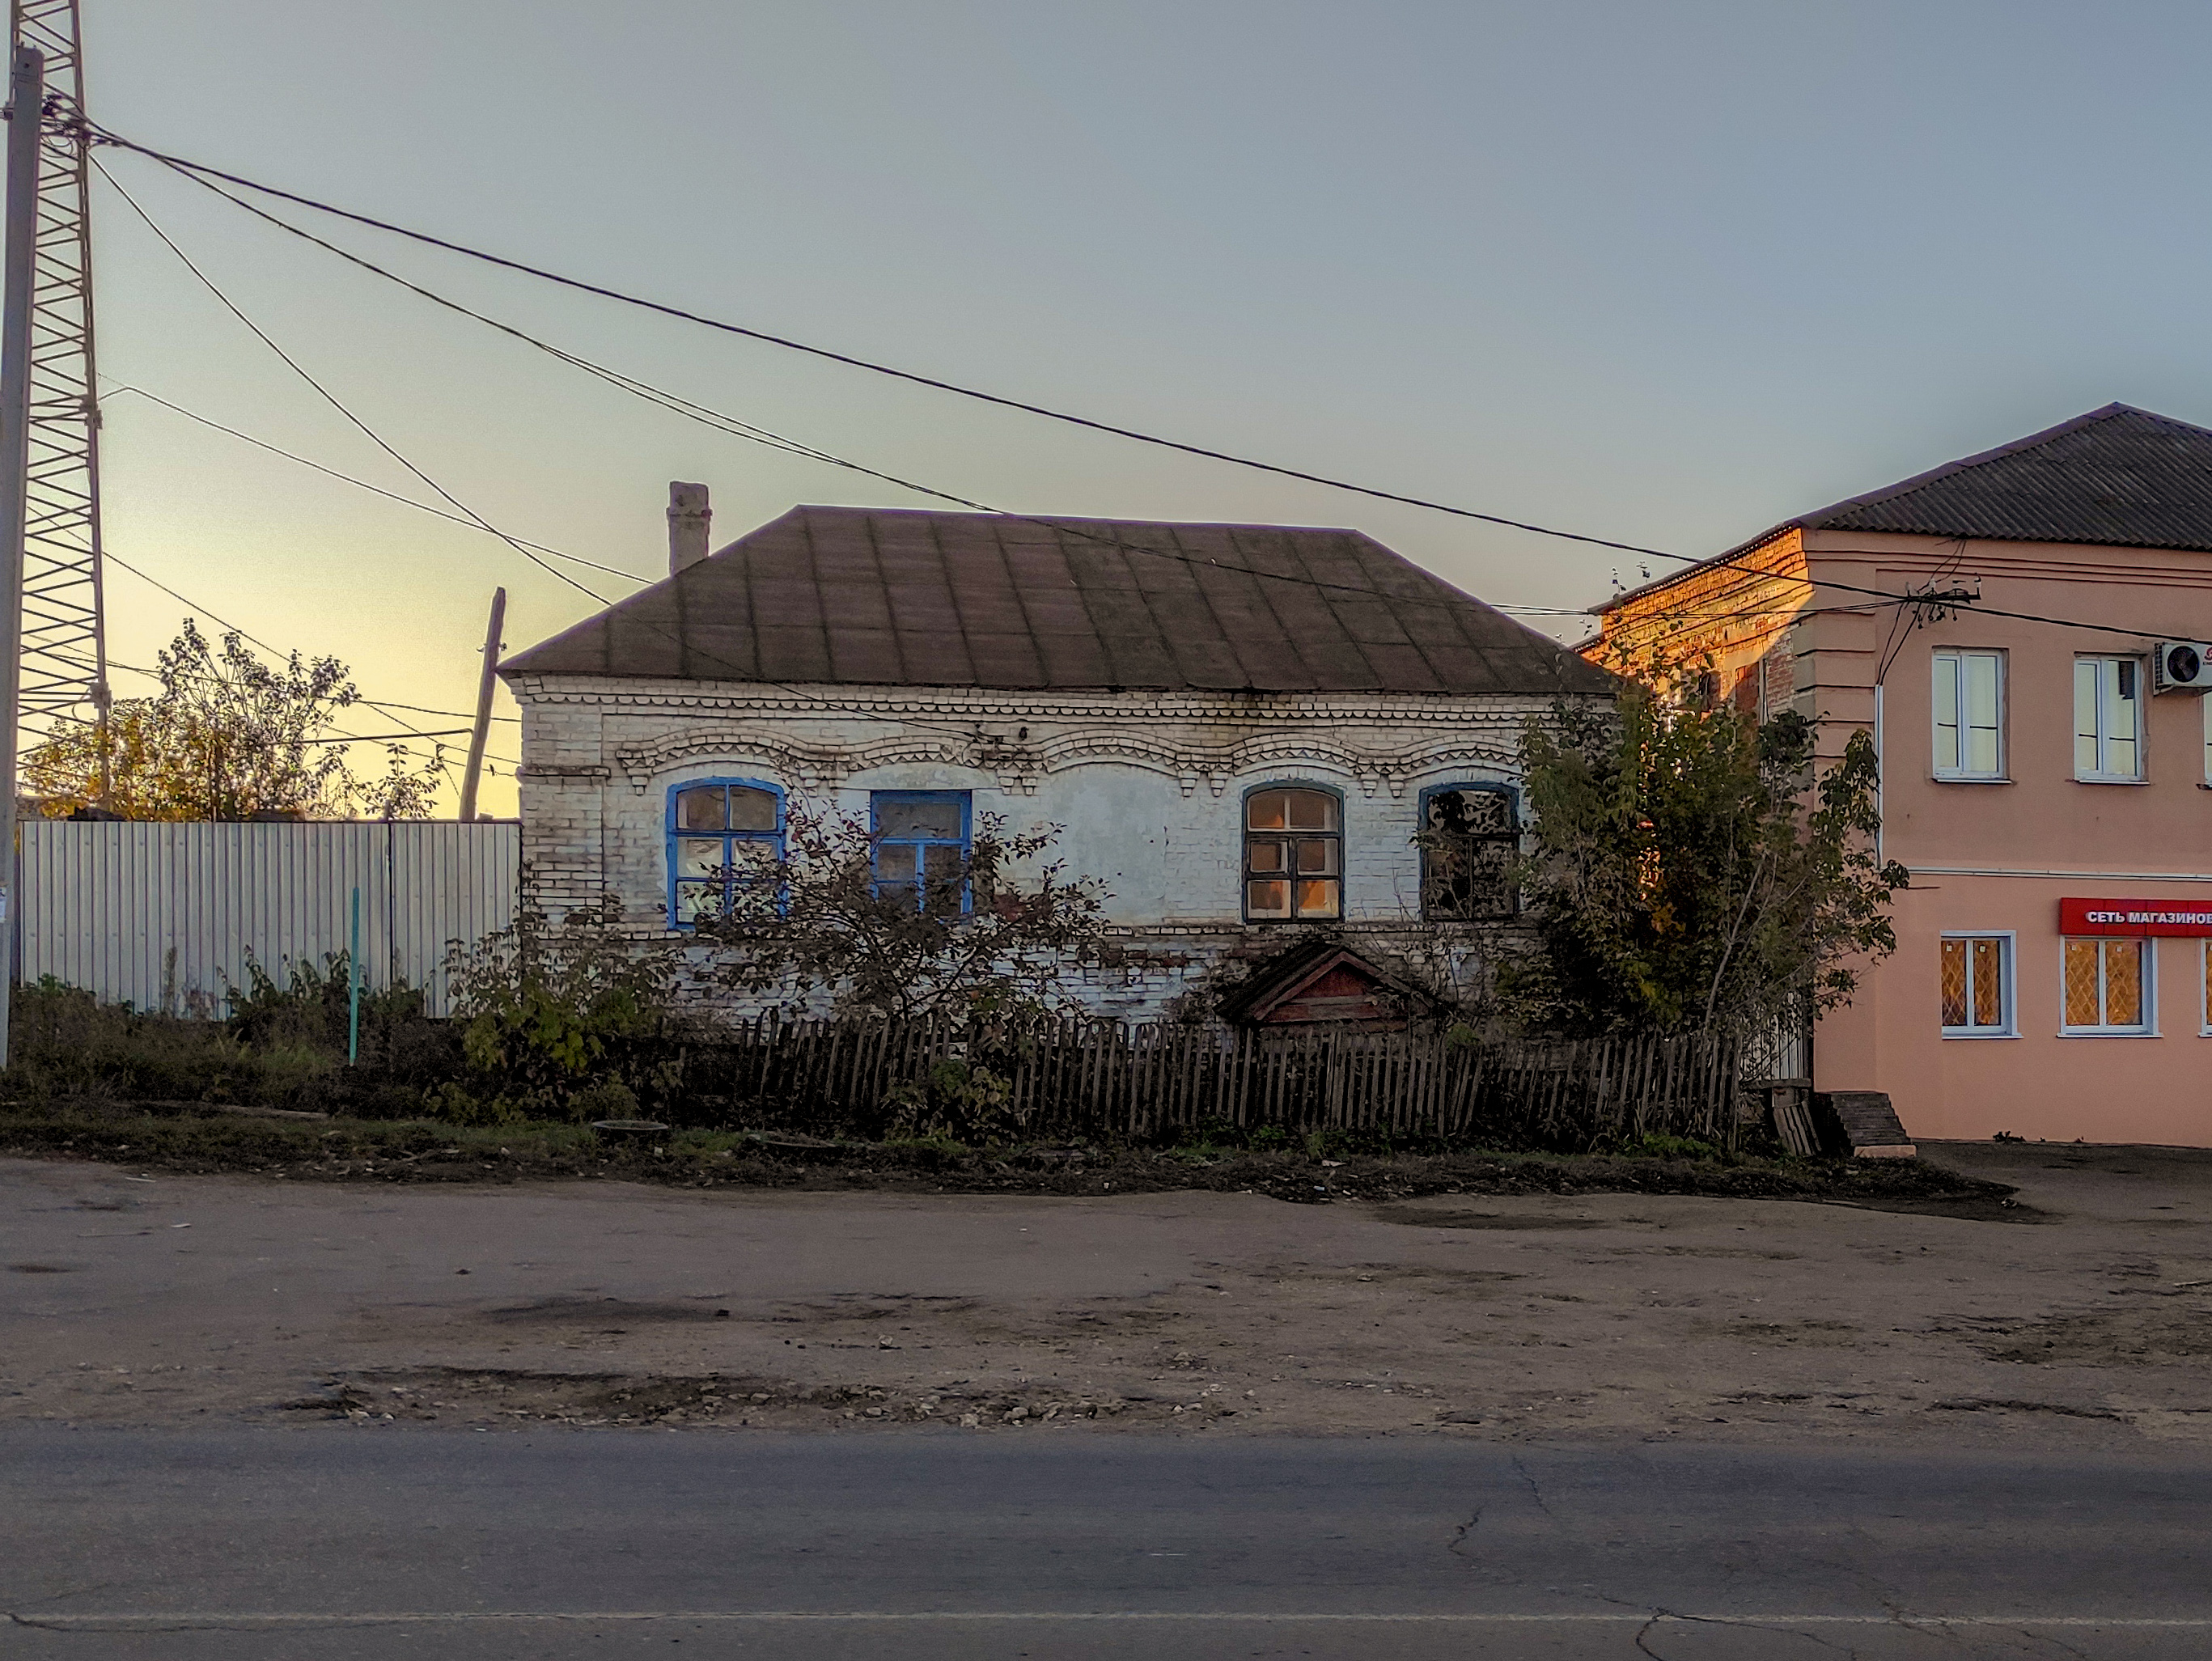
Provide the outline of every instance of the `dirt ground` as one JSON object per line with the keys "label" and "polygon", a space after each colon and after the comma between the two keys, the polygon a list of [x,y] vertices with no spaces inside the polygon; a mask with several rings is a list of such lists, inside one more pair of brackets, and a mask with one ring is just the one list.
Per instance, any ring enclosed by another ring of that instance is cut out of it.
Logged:
{"label": "dirt ground", "polygon": [[341,1416],[375,1427],[425,1419],[499,1428],[529,1422],[854,1430],[926,1421],[977,1433],[1113,1427],[1211,1433],[1421,1433],[1507,1439],[1638,1436],[2125,1444],[2148,1439],[2212,1442],[2212,1151],[1953,1143],[1931,1150],[1937,1164],[2019,1187],[2018,1203],[1962,1218],[1791,1202],[1656,1195],[1478,1196],[1291,1205],[1260,1195],[1191,1191],[1084,1197],[687,1190],[611,1183],[415,1187],[175,1175],[80,1163],[0,1159],[0,1419],[131,1425]]}

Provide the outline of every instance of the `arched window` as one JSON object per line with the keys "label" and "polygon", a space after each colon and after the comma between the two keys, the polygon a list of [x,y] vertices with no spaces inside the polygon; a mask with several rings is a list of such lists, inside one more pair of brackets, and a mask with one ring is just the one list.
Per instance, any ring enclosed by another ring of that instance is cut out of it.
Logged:
{"label": "arched window", "polygon": [[1268,787],[1255,790],[1245,797],[1244,858],[1244,915],[1250,921],[1334,920],[1342,916],[1342,824],[1340,800],[1334,792],[1310,788]]}
{"label": "arched window", "polygon": [[741,897],[755,889],[762,869],[781,860],[783,853],[783,794],[777,787],[750,779],[701,781],[676,786],[669,792],[667,824],[670,882],[669,918],[672,927],[684,928],[729,913]]}
{"label": "arched window", "polygon": [[1423,792],[1417,842],[1421,852],[1423,916],[1431,921],[1468,921],[1513,915],[1517,906],[1511,866],[1518,849],[1519,829],[1515,792],[1504,785],[1467,784],[1440,787]]}

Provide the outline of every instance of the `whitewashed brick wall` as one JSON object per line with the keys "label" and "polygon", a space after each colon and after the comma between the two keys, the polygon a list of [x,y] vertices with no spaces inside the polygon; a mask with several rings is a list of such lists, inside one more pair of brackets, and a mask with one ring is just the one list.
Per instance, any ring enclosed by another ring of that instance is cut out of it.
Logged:
{"label": "whitewashed brick wall", "polygon": [[667,798],[672,787],[708,777],[754,777],[864,817],[872,790],[968,790],[976,817],[996,816],[1014,831],[1047,824],[1064,827],[1056,850],[1072,872],[1103,879],[1115,935],[1140,961],[1083,970],[1082,995],[1093,1007],[1134,1018],[1155,1013],[1228,957],[1271,953],[1295,936],[1285,926],[1243,922],[1240,890],[1243,797],[1254,786],[1304,782],[1337,789],[1344,802],[1346,930],[1386,952],[1418,943],[1405,930],[1419,918],[1419,854],[1413,843],[1422,789],[1439,784],[1517,782],[1514,755],[1526,721],[1549,710],[1547,698],[1492,697],[997,693],[951,689],[797,687],[566,676],[519,677],[514,688],[523,709],[523,849],[543,905],[556,912],[613,891],[635,926],[665,928]]}

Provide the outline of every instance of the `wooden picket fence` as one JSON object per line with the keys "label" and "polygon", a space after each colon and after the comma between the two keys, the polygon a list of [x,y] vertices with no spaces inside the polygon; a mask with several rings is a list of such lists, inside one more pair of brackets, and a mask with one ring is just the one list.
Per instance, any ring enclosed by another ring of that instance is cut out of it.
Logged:
{"label": "wooden picket fence", "polygon": [[1273,1126],[1294,1135],[1329,1129],[1486,1145],[1581,1148],[1656,1133],[1733,1145],[1738,1120],[1739,1047],[1727,1037],[1626,1034],[1575,1042],[1468,1042],[1440,1033],[1319,1028],[1295,1031],[1067,1020],[987,1038],[933,1024],[781,1020],[769,1015],[684,1053],[682,1097],[701,1117],[727,1123],[878,1131],[896,1110],[989,1070],[1001,1120],[1026,1137],[1109,1137],[1147,1141],[1218,1127],[1243,1131]]}

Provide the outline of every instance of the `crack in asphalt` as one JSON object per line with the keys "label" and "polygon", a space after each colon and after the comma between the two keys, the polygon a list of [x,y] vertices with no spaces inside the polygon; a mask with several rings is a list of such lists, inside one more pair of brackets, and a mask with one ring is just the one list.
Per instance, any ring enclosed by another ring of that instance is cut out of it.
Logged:
{"label": "crack in asphalt", "polygon": [[1513,1469],[1526,1485],[1534,1503],[1547,1518],[1556,1524],[1558,1519],[1548,1506],[1537,1480],[1528,1469],[1521,1456],[1516,1454],[1511,1457],[1510,1463]]}
{"label": "crack in asphalt", "polygon": [[[132,1626],[120,1629],[133,1634],[166,1635],[189,1633],[264,1634],[270,1629],[263,1624],[239,1625],[228,1621],[191,1620],[157,1626]],[[5,1619],[13,1627],[58,1634],[97,1635],[112,1633],[117,1629],[77,1624],[66,1615],[46,1617],[5,1610]],[[392,1627],[407,1623],[386,1620],[350,1618],[341,1621],[289,1621],[284,1629],[289,1631],[324,1631]]]}
{"label": "crack in asphalt", "polygon": [[1479,1506],[1466,1522],[1457,1525],[1447,1549],[1451,1554],[1465,1555],[1462,1549],[1481,1521],[1486,1509]]}
{"label": "crack in asphalt", "polygon": [[1859,1651],[1854,1646],[1839,1644],[1800,1628],[1754,1621],[1690,1614],[1662,1606],[1646,1604],[1595,1591],[1591,1595],[1601,1602],[1646,1614],[1648,1617],[1632,1638],[1637,1650],[1654,1661],[1668,1661],[1645,1640],[1654,1629],[1668,1621],[1687,1625],[1710,1625],[1735,1630],[1763,1631],[1801,1639],[1844,1655],[1847,1661],[1857,1661]]}
{"label": "crack in asphalt", "polygon": [[2055,1637],[2048,1637],[2031,1632],[2023,1628],[2006,1628],[2005,1630],[2014,1634],[2025,1642],[2031,1645],[2049,1645],[2081,1661],[2090,1661],[2088,1652]]}

